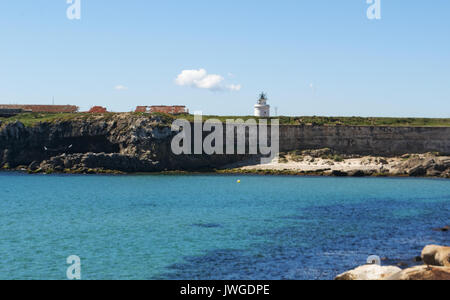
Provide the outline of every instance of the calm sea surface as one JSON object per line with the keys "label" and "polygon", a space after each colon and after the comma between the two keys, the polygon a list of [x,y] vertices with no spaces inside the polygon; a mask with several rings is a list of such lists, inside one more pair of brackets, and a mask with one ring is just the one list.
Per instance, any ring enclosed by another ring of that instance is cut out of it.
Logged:
{"label": "calm sea surface", "polygon": [[389,258],[392,263],[400,261],[410,262],[428,243],[450,244],[449,234],[431,230],[450,224],[450,181],[433,179],[276,177],[243,176],[102,176],[28,175],[13,173],[0,173],[0,279],[66,279],[67,256],[74,255],[81,257],[82,279],[332,279],[336,274],[365,263],[369,254]]}

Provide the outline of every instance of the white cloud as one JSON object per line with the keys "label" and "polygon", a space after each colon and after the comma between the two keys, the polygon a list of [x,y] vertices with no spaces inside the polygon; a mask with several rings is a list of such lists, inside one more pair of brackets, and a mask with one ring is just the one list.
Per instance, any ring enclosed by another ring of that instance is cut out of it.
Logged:
{"label": "white cloud", "polygon": [[240,91],[242,87],[243,86],[239,85],[232,84],[228,86],[228,89],[231,91]]}
{"label": "white cloud", "polygon": [[222,76],[212,74],[214,75],[208,75],[203,78],[199,80],[194,83],[198,88],[205,89],[216,90],[221,89],[221,84],[224,79]]}
{"label": "white cloud", "polygon": [[202,69],[198,70],[185,70],[181,72],[182,73],[177,76],[176,83],[181,86],[189,85],[193,85],[198,81],[207,76],[207,74],[206,70]]}
{"label": "white cloud", "polygon": [[212,74],[208,74],[205,69],[201,69],[197,70],[183,70],[177,77],[175,81],[177,85],[182,86],[189,86],[201,89],[205,89],[215,91],[223,90],[226,89],[232,91],[239,91],[242,87],[239,85],[233,85],[225,86],[223,85],[224,77],[220,75]]}
{"label": "white cloud", "polygon": [[117,91],[124,91],[128,90],[128,87],[127,87],[123,85],[118,85],[113,88]]}

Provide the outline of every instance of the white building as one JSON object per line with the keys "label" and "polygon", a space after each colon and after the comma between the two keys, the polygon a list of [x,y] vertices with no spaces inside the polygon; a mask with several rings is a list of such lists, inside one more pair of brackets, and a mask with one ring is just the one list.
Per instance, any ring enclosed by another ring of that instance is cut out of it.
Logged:
{"label": "white building", "polygon": [[260,98],[255,106],[255,116],[258,117],[270,117],[270,105],[267,104],[267,98],[264,92],[260,96]]}

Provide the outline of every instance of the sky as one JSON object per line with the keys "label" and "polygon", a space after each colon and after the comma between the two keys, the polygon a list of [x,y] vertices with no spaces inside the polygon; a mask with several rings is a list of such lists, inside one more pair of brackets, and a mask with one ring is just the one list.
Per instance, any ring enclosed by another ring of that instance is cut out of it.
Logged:
{"label": "sky", "polygon": [[54,98],[55,104],[74,104],[84,111],[95,105],[105,106],[111,111],[132,111],[138,105],[186,105],[191,112],[200,111],[209,115],[252,115],[259,93],[266,92],[274,114],[276,108],[279,115],[369,116],[408,117],[450,117],[450,0],[421,1],[417,0],[381,0],[381,20],[369,20],[367,0],[221,0],[166,0],[162,1],[142,0],[125,1],[113,0],[81,0],[80,19],[69,19],[66,12],[70,5],[64,0],[0,0],[0,104],[51,104]]}

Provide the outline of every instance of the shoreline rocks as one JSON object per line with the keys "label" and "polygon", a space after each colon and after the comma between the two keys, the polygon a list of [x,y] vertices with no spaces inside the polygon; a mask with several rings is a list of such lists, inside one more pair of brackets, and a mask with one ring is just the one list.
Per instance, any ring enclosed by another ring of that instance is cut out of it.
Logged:
{"label": "shoreline rocks", "polygon": [[155,172],[162,171],[162,168],[158,162],[153,162],[152,160],[140,159],[134,156],[130,156],[113,153],[114,154],[98,153],[87,153],[85,154],[78,154],[64,155],[53,157],[49,160],[43,161],[38,167],[36,163],[33,163],[27,168],[33,172],[45,172],[43,173],[58,172],[70,173],[74,172],[81,173],[91,170],[90,174],[96,170],[105,170],[129,173],[142,171],[143,172]]}
{"label": "shoreline rocks", "polygon": [[450,247],[445,247],[434,245],[430,245],[425,247],[423,251],[421,256],[423,260],[424,263],[428,265],[437,266],[450,267]]}
{"label": "shoreline rocks", "polygon": [[355,269],[344,273],[337,276],[335,280],[342,281],[354,281],[377,280],[382,280],[402,271],[400,268],[392,266],[380,266],[375,264],[373,265],[364,265],[359,267]]}
{"label": "shoreline rocks", "polygon": [[[428,245],[423,249],[421,257],[425,265],[415,266],[401,270],[400,268],[392,266],[368,265],[364,265],[339,275],[334,280],[417,280],[450,280],[450,247],[432,245]],[[418,256],[415,260],[419,261]]]}
{"label": "shoreline rocks", "polygon": [[402,271],[392,275],[384,280],[395,281],[427,281],[434,280],[432,281],[443,280],[450,280],[450,268],[444,267],[428,266],[422,265],[424,266],[418,266],[406,269]]}
{"label": "shoreline rocks", "polygon": [[316,152],[306,151],[296,151],[280,154],[280,160],[267,164],[260,164],[250,163],[246,166],[232,166],[222,172],[229,173],[235,173],[273,175],[307,175],[324,176],[347,177],[421,177],[450,178],[450,157],[444,156],[440,156],[436,153],[416,154],[410,154],[399,157],[378,157],[372,156],[340,155],[335,152],[328,152],[324,150]]}

